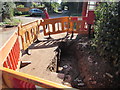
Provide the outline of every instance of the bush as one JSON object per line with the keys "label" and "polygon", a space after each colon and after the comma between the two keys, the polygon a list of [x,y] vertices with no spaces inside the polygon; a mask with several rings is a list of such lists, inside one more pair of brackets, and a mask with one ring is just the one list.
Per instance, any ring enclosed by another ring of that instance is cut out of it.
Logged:
{"label": "bush", "polygon": [[2,18],[3,20],[7,18],[9,19],[13,17],[14,16],[14,12],[15,4],[12,2],[3,2],[1,6],[2,10],[1,13],[2,11]]}
{"label": "bush", "polygon": [[16,8],[14,11],[14,15],[22,15],[22,12],[17,10]]}
{"label": "bush", "polygon": [[24,5],[18,5],[17,8],[24,8]]}
{"label": "bush", "polygon": [[113,65],[118,67],[120,64],[120,2],[103,2],[105,3],[100,3],[97,8],[95,12],[96,17],[95,28],[95,38],[93,42],[95,47],[96,47],[101,56],[105,57],[103,58],[105,59],[111,62],[112,62]]}
{"label": "bush", "polygon": [[11,18],[13,19],[5,19],[3,23],[4,26],[8,25],[11,26],[17,26],[21,21],[19,19],[15,19]]}

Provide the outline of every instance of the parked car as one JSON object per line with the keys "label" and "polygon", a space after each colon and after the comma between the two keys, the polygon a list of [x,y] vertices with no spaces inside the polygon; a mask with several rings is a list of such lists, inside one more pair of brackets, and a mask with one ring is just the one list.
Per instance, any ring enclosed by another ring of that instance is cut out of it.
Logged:
{"label": "parked car", "polygon": [[39,9],[35,8],[31,9],[29,11],[30,16],[38,15],[42,15],[43,13],[43,11]]}

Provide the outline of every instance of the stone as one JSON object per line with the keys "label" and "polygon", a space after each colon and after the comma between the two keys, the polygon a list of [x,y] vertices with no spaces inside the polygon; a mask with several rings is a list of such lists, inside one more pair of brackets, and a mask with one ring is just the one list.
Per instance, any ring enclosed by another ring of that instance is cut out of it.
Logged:
{"label": "stone", "polygon": [[95,73],[98,74],[98,72]]}
{"label": "stone", "polygon": [[90,81],[93,79],[91,78],[87,79]]}
{"label": "stone", "polygon": [[75,79],[74,80],[74,81],[78,81],[80,79],[77,78]]}
{"label": "stone", "polygon": [[77,79],[77,82],[81,82],[83,81],[79,79],[78,81]]}
{"label": "stone", "polygon": [[119,75],[119,71],[118,71],[114,74]]}
{"label": "stone", "polygon": [[63,68],[68,68],[68,65],[64,65]]}
{"label": "stone", "polygon": [[84,86],[86,84],[82,83],[78,83],[78,86]]}
{"label": "stone", "polygon": [[113,75],[109,74],[111,73],[106,73],[106,74],[108,77],[113,78]]}
{"label": "stone", "polygon": [[58,71],[62,71],[63,69],[63,67],[58,67]]}
{"label": "stone", "polygon": [[97,82],[96,81],[92,81],[91,84],[95,85]]}
{"label": "stone", "polygon": [[95,62],[95,66],[96,65],[99,63]]}
{"label": "stone", "polygon": [[65,80],[63,81],[67,82],[71,82],[71,78],[72,79],[70,75],[66,75],[65,78]]}
{"label": "stone", "polygon": [[64,79],[65,75],[61,73],[58,73],[57,77],[58,75],[58,78],[63,79]]}
{"label": "stone", "polygon": [[93,62],[91,58],[91,56],[90,57],[89,55],[88,60],[91,64]]}
{"label": "stone", "polygon": [[104,73],[103,76],[104,77],[105,77]]}

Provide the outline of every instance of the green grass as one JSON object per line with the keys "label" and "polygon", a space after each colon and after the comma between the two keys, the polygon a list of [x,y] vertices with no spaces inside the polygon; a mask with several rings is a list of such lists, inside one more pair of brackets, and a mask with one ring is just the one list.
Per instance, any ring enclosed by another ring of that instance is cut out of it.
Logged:
{"label": "green grass", "polygon": [[15,19],[11,18],[13,19],[5,19],[4,22],[0,22],[0,26],[8,26],[6,25],[14,26],[18,25],[21,21],[19,19]]}

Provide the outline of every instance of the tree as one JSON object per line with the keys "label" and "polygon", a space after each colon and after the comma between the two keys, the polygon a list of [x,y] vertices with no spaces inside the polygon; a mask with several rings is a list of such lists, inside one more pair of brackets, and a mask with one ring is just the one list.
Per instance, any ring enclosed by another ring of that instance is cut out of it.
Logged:
{"label": "tree", "polygon": [[2,17],[2,21],[4,21],[4,19],[7,19],[5,18],[10,19],[14,16],[14,12],[15,4],[12,2],[3,2],[1,8]]}
{"label": "tree", "polygon": [[0,23],[2,20],[2,4],[4,3],[0,2]]}
{"label": "tree", "polygon": [[51,4],[51,8],[52,7],[55,12],[57,9],[60,5],[60,4],[56,2],[52,2]]}
{"label": "tree", "polygon": [[70,14],[75,13],[80,14],[82,11],[82,4],[84,3],[80,2],[63,2],[61,4],[63,9],[65,7],[63,6],[68,6],[69,11],[70,13],[68,14],[72,15]]}

